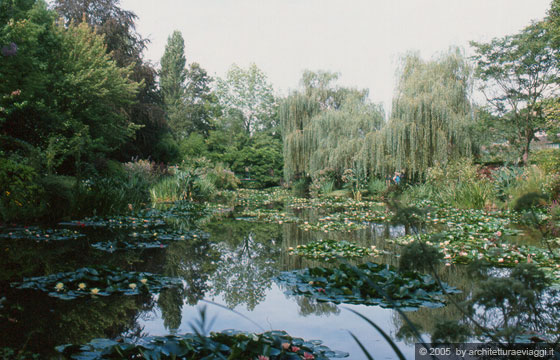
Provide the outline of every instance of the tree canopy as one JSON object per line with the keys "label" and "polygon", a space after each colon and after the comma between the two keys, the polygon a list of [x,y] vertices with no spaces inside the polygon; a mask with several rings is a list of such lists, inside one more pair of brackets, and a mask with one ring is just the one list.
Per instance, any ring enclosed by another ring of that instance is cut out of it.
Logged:
{"label": "tree canopy", "polygon": [[229,117],[235,118],[237,115],[241,115],[244,128],[247,134],[251,135],[258,130],[269,129],[275,127],[275,123],[276,101],[273,92],[272,86],[268,81],[265,74],[253,63],[245,70],[234,64],[229,70],[225,79],[217,79],[217,94],[220,102]]}
{"label": "tree canopy", "polygon": [[38,1],[27,9],[19,7],[18,12],[24,15],[22,19],[13,19],[1,25],[0,38],[1,43],[16,44],[17,54],[1,57],[0,78],[0,92],[8,95],[0,98],[0,133],[5,139],[5,147],[27,145],[41,150],[50,171],[74,172],[74,162],[83,156],[92,160],[101,154],[107,154],[117,148],[133,135],[137,128],[127,115],[126,109],[133,103],[140,84],[131,79],[131,68],[120,68],[107,52],[103,37],[97,34],[86,24],[70,24],[67,28],[54,23],[55,16],[42,1]]}
{"label": "tree canopy", "polygon": [[477,65],[476,75],[483,82],[481,88],[486,96],[490,112],[496,116],[497,127],[502,123],[513,131],[508,139],[509,143],[519,149],[520,156],[524,164],[528,162],[531,142],[535,139],[535,133],[540,130],[544,130],[546,123],[543,111],[543,99],[557,96],[557,85],[560,80],[559,48],[553,44],[554,37],[553,33],[549,31],[545,23],[541,22],[530,25],[517,34],[494,39],[488,43],[471,43],[476,52],[474,59]]}
{"label": "tree canopy", "polygon": [[304,176],[310,176],[314,173],[326,169],[331,169],[341,175],[345,169],[358,166],[360,155],[367,148],[366,136],[380,129],[384,122],[384,113],[380,106],[370,103],[365,96],[366,92],[354,89],[338,88],[332,83],[339,75],[326,72],[320,72],[314,73],[307,70],[302,77],[303,92],[295,92],[282,102],[279,111],[279,116],[283,131],[284,153],[284,175],[286,182]]}
{"label": "tree canopy", "polygon": [[309,176],[320,170],[329,169],[341,175],[345,169],[352,169],[368,176],[392,174],[396,170],[403,170],[420,176],[431,166],[438,162],[444,163],[452,158],[471,155],[472,150],[471,129],[474,122],[474,114],[470,100],[471,84],[471,70],[461,53],[457,50],[453,50],[438,59],[431,61],[423,61],[415,53],[404,57],[390,121],[386,123],[383,108],[368,101],[367,91],[335,87],[331,82],[337,79],[337,74],[322,72],[315,73],[305,72],[303,78],[304,92],[294,93],[283,102],[279,112],[283,130],[284,148],[284,174],[287,182],[301,176]]}

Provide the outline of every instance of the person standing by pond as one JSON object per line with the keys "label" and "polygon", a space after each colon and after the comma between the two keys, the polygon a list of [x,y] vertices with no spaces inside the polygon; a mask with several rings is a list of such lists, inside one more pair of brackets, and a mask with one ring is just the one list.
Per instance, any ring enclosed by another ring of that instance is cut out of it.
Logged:
{"label": "person standing by pond", "polygon": [[395,174],[393,178],[393,180],[395,184],[395,185],[399,186],[401,180],[401,176],[399,172],[395,172]]}

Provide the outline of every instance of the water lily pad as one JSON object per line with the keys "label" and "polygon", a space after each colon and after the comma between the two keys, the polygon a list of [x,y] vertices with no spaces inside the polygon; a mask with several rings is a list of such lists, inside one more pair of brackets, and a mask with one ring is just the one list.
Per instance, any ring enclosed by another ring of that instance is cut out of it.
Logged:
{"label": "water lily pad", "polygon": [[170,358],[181,357],[190,358],[205,358],[205,356],[213,356],[217,353],[225,358],[241,358],[253,359],[263,355],[271,359],[309,359],[324,360],[348,357],[349,353],[334,351],[323,345],[318,345],[316,340],[307,342],[299,338],[294,338],[283,331],[271,331],[259,334],[243,332],[235,330],[226,330],[218,333],[212,333],[208,336],[201,336],[189,333],[182,335],[156,336],[143,338],[137,344],[128,339],[121,343],[117,343],[111,340],[96,339],[89,343],[82,346],[66,345],[57,347],[57,351],[68,357],[75,359],[82,358],[95,359],[114,358]]}
{"label": "water lily pad", "polygon": [[[336,303],[344,303],[374,305],[380,305],[384,307],[403,307],[416,308],[430,304],[431,308],[445,305],[445,299],[441,289],[431,276],[413,272],[400,272],[388,265],[382,265],[369,262],[355,267],[343,263],[339,268],[330,269],[319,267],[282,273],[276,280],[286,288],[285,293],[289,295],[300,295],[311,296],[320,301],[328,301]],[[387,294],[392,301],[388,299],[374,287],[370,286],[368,280],[373,282]],[[449,293],[458,293],[457,289],[444,284],[445,290]]]}
{"label": "water lily pad", "polygon": [[0,233],[0,238],[15,239],[22,239],[40,241],[48,241],[71,240],[79,238],[85,236],[85,235],[76,231],[68,229],[43,229],[36,227],[27,227],[21,228],[5,229],[1,235]]}
{"label": "water lily pad", "polygon": [[92,268],[82,268],[72,272],[66,272],[37,277],[26,278],[21,282],[14,282],[10,286],[20,289],[31,289],[47,292],[49,296],[55,297],[64,300],[70,300],[86,296],[108,296],[114,294],[135,295],[141,293],[149,293],[159,292],[162,288],[177,287],[181,287],[183,283],[178,279],[165,277],[158,275],[148,273],[130,272],[110,269],[105,267],[96,269]]}
{"label": "water lily pad", "polygon": [[291,248],[289,250],[291,255],[296,255],[315,259],[319,258],[333,260],[338,257],[349,258],[358,258],[368,256],[376,256],[380,254],[380,252],[374,245],[370,248],[363,247],[344,240],[339,241],[331,239],[324,240],[320,240],[311,242],[304,245],[298,245],[295,249]]}

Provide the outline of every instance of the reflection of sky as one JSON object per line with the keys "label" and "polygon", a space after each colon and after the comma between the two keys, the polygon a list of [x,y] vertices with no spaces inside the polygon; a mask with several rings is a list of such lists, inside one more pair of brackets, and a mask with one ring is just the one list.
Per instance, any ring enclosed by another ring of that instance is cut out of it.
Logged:
{"label": "reflection of sky", "polygon": [[[397,357],[390,347],[370,325],[350,312],[343,310],[338,315],[332,314],[321,316],[312,315],[302,316],[298,314],[299,306],[293,297],[287,298],[274,282],[271,288],[267,293],[266,299],[257,305],[253,311],[248,311],[243,304],[234,309],[260,325],[262,330],[249,321],[234,313],[210,304],[206,305],[210,319],[217,315],[212,331],[218,331],[234,328],[240,330],[254,332],[260,332],[270,330],[284,330],[294,337],[300,337],[306,340],[318,339],[331,349],[345,351],[350,353],[349,359],[366,359],[357,345],[347,332],[352,331],[362,342],[376,359],[393,359]],[[368,317],[389,334],[394,334],[393,311],[376,306],[350,305],[342,305],[345,307],[355,309]],[[144,332],[150,335],[166,335],[170,333],[165,329],[159,308],[151,320],[140,320],[140,325],[144,327]],[[177,333],[191,332],[190,323],[199,316],[197,307],[184,305],[182,309],[182,321]],[[414,348],[401,342],[396,342],[408,359],[414,359]],[[222,297],[218,297],[213,300],[219,304],[224,304]]]}

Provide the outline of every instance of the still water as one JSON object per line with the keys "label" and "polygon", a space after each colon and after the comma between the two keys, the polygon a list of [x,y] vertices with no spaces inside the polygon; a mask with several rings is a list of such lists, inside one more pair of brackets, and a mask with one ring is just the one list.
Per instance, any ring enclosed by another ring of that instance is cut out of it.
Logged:
{"label": "still water", "polygon": [[[368,247],[373,246],[392,251],[394,245],[385,243],[385,239],[404,235],[404,227],[370,223],[366,229],[347,233],[327,233],[302,231],[294,224],[265,224],[239,220],[231,215],[205,222],[201,228],[210,235],[209,239],[174,241],[168,247],[134,250],[101,251],[90,246],[96,242],[126,238],[130,232],[126,230],[87,227],[81,230],[87,236],[76,240],[37,242],[26,239],[0,239],[2,253],[0,283],[0,334],[0,347],[23,348],[46,357],[54,356],[54,346],[68,343],[81,344],[97,338],[137,337],[189,332],[202,307],[206,306],[208,314],[216,319],[209,330],[216,331],[231,329],[255,332],[271,330],[285,330],[292,336],[309,340],[318,339],[331,349],[348,352],[350,359],[366,359],[348,332],[354,333],[377,359],[392,359],[396,356],[386,341],[368,324],[346,309],[354,309],[371,319],[394,339],[407,358],[414,359],[414,341],[402,332],[404,321],[398,312],[377,306],[339,305],[317,302],[302,296],[286,296],[281,286],[273,280],[280,272],[315,266],[330,266],[322,262],[288,255],[288,248],[319,239],[343,239]],[[58,300],[36,291],[12,289],[9,284],[22,278],[75,270],[80,267],[105,265],[126,270],[151,272],[182,279],[185,290],[169,289],[153,295],[83,298],[70,301]],[[428,334],[438,318],[454,319],[459,317],[458,312],[448,307],[407,312],[407,316]],[[463,268],[447,267],[440,273],[444,280],[465,291],[460,297],[469,292],[472,283]],[[385,255],[369,260],[396,265],[399,259],[393,255]],[[229,311],[212,303],[220,304],[239,313]]]}

